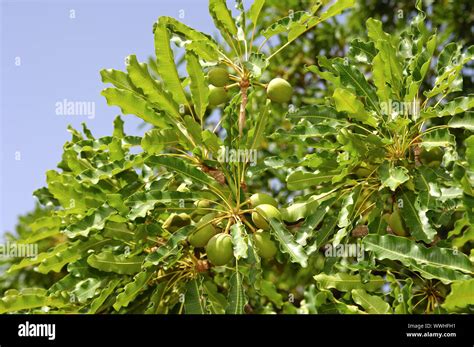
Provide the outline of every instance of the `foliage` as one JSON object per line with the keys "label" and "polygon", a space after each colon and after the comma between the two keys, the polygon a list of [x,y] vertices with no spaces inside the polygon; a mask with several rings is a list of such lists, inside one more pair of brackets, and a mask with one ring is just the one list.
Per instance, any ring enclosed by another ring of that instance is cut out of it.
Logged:
{"label": "foliage", "polygon": [[[280,9],[258,0],[246,11],[239,0],[233,12],[223,0],[209,0],[209,11],[221,37],[216,40],[169,17],[160,17],[153,27],[156,57],[146,64],[132,55],[126,58],[126,71],[101,70],[102,82],[112,84],[101,92],[110,106],[118,106],[123,114],[135,115],[153,127],[142,136],[125,135],[122,117],[116,117],[112,136],[95,138],[85,125],[82,132],[69,128],[73,138],[65,144],[59,171],[47,171],[47,186],[34,193],[45,208],[25,222],[32,231],[18,234],[21,242],[51,241],[36,258],[28,258],[11,265],[6,277],[21,273],[65,274],[51,281],[17,284],[17,289],[6,291],[0,302],[0,312],[163,313],[373,313],[470,312],[474,302],[468,294],[472,284],[472,251],[474,214],[473,169],[474,96],[463,93],[463,67],[473,59],[474,48],[450,42],[429,28],[420,1],[412,11],[417,12],[402,32],[386,33],[381,21],[371,18],[366,21],[366,35],[352,39],[346,50],[343,39],[336,54],[328,50],[307,59],[303,47],[320,42],[315,32],[325,32],[335,40],[334,32],[342,26],[333,18],[354,5],[352,0],[322,1],[270,23],[268,14]],[[267,95],[267,85],[279,76],[293,84],[293,95]],[[199,241],[212,239],[212,254],[218,253],[218,259],[233,259],[222,266],[213,265]],[[258,208],[249,197],[264,190],[278,200],[267,198]],[[185,71],[179,68],[178,52],[182,52]],[[274,257],[261,257],[265,250]]]}

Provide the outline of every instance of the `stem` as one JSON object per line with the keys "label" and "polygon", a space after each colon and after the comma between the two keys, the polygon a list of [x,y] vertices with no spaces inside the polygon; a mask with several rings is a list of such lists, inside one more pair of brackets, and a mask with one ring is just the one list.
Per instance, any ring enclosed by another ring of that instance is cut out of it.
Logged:
{"label": "stem", "polygon": [[243,133],[243,128],[245,127],[246,109],[247,104],[248,100],[248,96],[247,92],[249,87],[249,82],[247,78],[244,78],[240,83],[240,84],[242,99],[240,107],[239,118],[238,122],[239,124],[239,136],[242,137]]}

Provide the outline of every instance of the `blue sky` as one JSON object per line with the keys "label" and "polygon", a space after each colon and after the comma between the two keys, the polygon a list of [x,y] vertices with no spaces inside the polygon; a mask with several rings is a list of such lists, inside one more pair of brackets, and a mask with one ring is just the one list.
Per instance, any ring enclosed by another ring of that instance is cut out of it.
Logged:
{"label": "blue sky", "polygon": [[[103,68],[124,69],[124,58],[130,54],[136,54],[139,60],[143,61],[154,52],[152,26],[155,20],[162,15],[177,17],[184,14],[182,21],[189,25],[207,33],[214,34],[212,20],[207,11],[207,0],[161,0],[153,1],[135,0],[31,1],[1,0],[1,29],[0,142],[0,232],[13,230],[18,216],[32,209],[35,203],[32,191],[45,185],[45,171],[55,168],[60,159],[63,145],[70,137],[67,128],[68,123],[79,129],[82,122],[86,123],[96,136],[110,135],[112,131],[112,121],[119,112],[119,108],[107,106],[100,92],[104,87],[100,79],[99,71]],[[65,100],[95,102],[95,117],[56,115],[56,103]],[[125,116],[126,128],[129,133],[141,133],[137,126],[141,123],[132,116]]]}

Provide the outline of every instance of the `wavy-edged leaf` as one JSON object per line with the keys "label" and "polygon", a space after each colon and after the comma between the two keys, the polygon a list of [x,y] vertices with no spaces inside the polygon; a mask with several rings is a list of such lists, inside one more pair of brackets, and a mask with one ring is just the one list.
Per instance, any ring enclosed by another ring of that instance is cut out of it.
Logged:
{"label": "wavy-edged leaf", "polygon": [[295,171],[288,175],[286,180],[287,182],[287,188],[290,190],[300,190],[308,188],[312,186],[318,185],[324,182],[330,181],[334,176],[336,174],[329,174],[326,172],[318,172],[320,171],[312,172]]}
{"label": "wavy-edged leaf", "polygon": [[428,132],[422,136],[422,142],[419,144],[428,150],[429,150],[435,147],[444,147],[455,146],[456,142],[455,141],[455,136],[451,134],[448,129],[438,129],[433,131]]}
{"label": "wavy-edged leaf", "polygon": [[234,256],[238,260],[242,258],[247,258],[248,249],[246,239],[246,234],[244,225],[238,222],[231,226],[230,232],[232,239]]}
{"label": "wavy-edged leaf", "polygon": [[464,254],[456,250],[436,247],[426,248],[426,247],[406,238],[392,235],[368,235],[363,240],[366,250],[372,250],[378,259],[387,259],[399,261],[409,268],[419,272],[427,279],[437,278],[446,283],[458,280],[469,278],[469,276],[460,274],[461,271],[472,275],[473,271],[469,258]]}
{"label": "wavy-edged leaf", "polygon": [[66,264],[74,262],[78,260],[87,255],[87,251],[99,249],[106,244],[111,243],[111,239],[104,239],[96,237],[92,237],[86,241],[81,241],[79,240],[75,242],[67,244],[66,243],[67,247],[63,250],[59,252],[55,252],[50,256],[44,259],[38,267],[38,272],[45,274],[49,273],[50,271],[59,272]]}
{"label": "wavy-edged leaf", "polygon": [[173,203],[179,203],[180,200],[184,201],[195,200],[211,195],[203,193],[204,192],[198,193],[182,192],[164,191],[161,189],[155,189],[145,192],[138,192],[129,197],[124,203],[131,208],[128,217],[132,221],[139,217],[145,217],[148,211],[152,210],[158,203],[166,204]]}
{"label": "wavy-edged leaf", "polygon": [[99,295],[93,300],[91,302],[89,307],[88,314],[93,314],[97,313],[104,304],[105,303],[107,299],[109,299],[114,292],[117,287],[121,282],[121,279],[109,279],[107,282],[107,286],[101,290]]}
{"label": "wavy-edged leaf", "polygon": [[333,94],[333,98],[335,102],[337,112],[346,112],[350,114],[350,117],[355,119],[365,124],[375,127],[377,126],[377,119],[370,114],[365,110],[364,105],[353,93],[346,89],[340,88],[336,88]]}
{"label": "wavy-edged leaf", "polygon": [[113,305],[114,309],[118,311],[123,307],[127,307],[131,301],[133,301],[142,291],[146,289],[148,285],[148,281],[149,281],[155,272],[148,270],[147,271],[143,271],[134,276],[132,281],[125,285],[122,292],[118,295],[116,301]]}
{"label": "wavy-edged leaf", "polygon": [[448,126],[452,128],[460,128],[468,130],[474,132],[474,113],[472,112],[468,112],[463,115],[464,116],[458,115],[457,115],[450,119],[449,123],[448,121]]}
{"label": "wavy-edged leaf", "polygon": [[97,209],[91,211],[90,214],[85,217],[79,221],[75,223],[70,225],[64,232],[69,238],[74,238],[78,236],[88,236],[92,230],[102,230],[104,227],[106,222],[112,215],[117,214],[117,211],[106,204],[105,204]]}
{"label": "wavy-edged leaf", "polygon": [[368,313],[373,314],[386,314],[391,312],[390,305],[381,298],[382,297],[367,294],[367,292],[362,289],[354,289],[351,293],[354,301],[359,305],[365,309]]}
{"label": "wavy-edged leaf", "polygon": [[205,298],[203,294],[202,282],[198,277],[188,282],[186,285],[185,301],[184,305],[186,314],[207,314]]}
{"label": "wavy-edged leaf", "polygon": [[66,304],[63,299],[49,296],[47,294],[47,290],[40,288],[29,288],[19,291],[15,289],[7,290],[4,295],[0,300],[0,314],[11,312],[15,312],[48,306],[51,307],[60,307]]}
{"label": "wavy-edged leaf", "polygon": [[244,307],[247,301],[243,285],[243,277],[241,273],[240,273],[237,268],[235,273],[233,273],[229,281],[230,284],[230,288],[228,296],[228,305],[226,308],[226,314],[244,314]]}
{"label": "wavy-edged leaf", "polygon": [[[225,0],[209,0],[209,11],[213,19],[216,26],[219,30],[223,38],[228,41],[237,35],[237,27],[233,17],[232,16],[230,11],[227,7]],[[228,38],[230,34],[231,38]]]}
{"label": "wavy-edged leaf", "polygon": [[432,227],[428,218],[426,214],[428,208],[421,206],[416,196],[411,192],[403,191],[400,196],[403,202],[403,205],[399,205],[401,211],[406,225],[410,231],[412,236],[414,236],[417,240],[421,240],[427,243],[432,242],[436,234],[436,230]]}
{"label": "wavy-edged leaf", "polygon": [[428,118],[449,116],[453,116],[460,113],[463,113],[473,108],[474,108],[474,96],[470,95],[456,98],[443,105],[438,107],[434,109],[432,108],[428,108],[427,112],[422,114],[423,118]]}
{"label": "wavy-edged leaf", "polygon": [[225,314],[225,309],[228,305],[226,297],[221,293],[218,292],[218,289],[215,283],[209,280],[203,282],[203,291],[207,298],[207,306],[209,310],[212,314]]}
{"label": "wavy-edged leaf", "polygon": [[370,275],[368,281],[364,281],[360,275],[353,275],[346,273],[339,272],[341,273],[329,274],[322,273],[314,276],[319,288],[331,289],[332,288],[342,292],[346,292],[351,291],[355,289],[361,289],[365,290],[369,292],[377,292],[381,291],[383,286],[387,282],[380,276]]}
{"label": "wavy-edged leaf", "polygon": [[295,239],[298,244],[305,246],[308,238],[313,238],[314,230],[323,220],[328,212],[329,212],[330,208],[337,198],[334,197],[329,199],[318,204],[314,212],[311,212],[306,218],[304,222],[298,230],[295,236]]}
{"label": "wavy-edged leaf", "polygon": [[171,95],[173,100],[179,105],[188,105],[188,101],[180,80],[178,73],[170,43],[170,35],[165,21],[160,18],[154,28],[155,52],[157,65],[156,66],[158,73],[161,78],[166,89]]}
{"label": "wavy-edged leaf", "polygon": [[402,184],[410,179],[409,174],[408,176],[408,171],[405,167],[401,166],[393,166],[386,162],[379,167],[378,171],[382,185],[382,187],[389,187],[393,192]]}
{"label": "wavy-edged leaf", "polygon": [[160,128],[164,128],[168,125],[163,118],[153,110],[149,103],[135,93],[127,90],[112,88],[106,88],[101,93],[106,99],[109,106],[118,106],[123,114],[130,114],[135,115],[144,120],[144,121]]}
{"label": "wavy-edged leaf", "polygon": [[146,258],[145,262],[145,266],[150,265],[157,265],[162,263],[166,261],[167,262],[166,266],[169,267],[173,265],[172,257],[176,256],[182,248],[182,242],[186,239],[188,235],[194,228],[194,226],[186,226],[181,228],[171,235],[167,241],[165,245],[160,246],[155,252],[149,254]]}
{"label": "wavy-edged leaf", "polygon": [[186,50],[185,57],[187,63],[186,67],[190,80],[190,87],[192,100],[194,105],[194,109],[198,117],[202,121],[208,105],[209,89],[203,70],[198,58],[197,54],[190,50]]}
{"label": "wavy-edged leaf", "polygon": [[453,311],[467,307],[474,304],[474,279],[470,279],[465,281],[456,281],[451,284],[451,290],[447,297],[442,305],[446,310]]}
{"label": "wavy-edged leaf", "polygon": [[176,158],[167,157],[159,156],[153,156],[145,160],[147,164],[153,167],[159,167],[161,166],[166,168],[172,172],[188,177],[199,183],[203,185],[211,186],[215,186],[215,181],[204,173],[193,166],[187,163],[183,160]]}
{"label": "wavy-edged leaf", "polygon": [[281,221],[271,217],[270,221],[271,228],[271,232],[276,240],[277,240],[280,246],[279,248],[285,253],[289,255],[291,261],[299,264],[303,267],[307,267],[307,261],[308,257],[304,250],[302,246],[297,243],[294,239],[293,235],[288,231]]}
{"label": "wavy-edged leaf", "polygon": [[163,89],[162,85],[157,82],[149,73],[147,65],[143,63],[139,63],[135,55],[131,55],[126,58],[127,66],[127,70],[131,80],[135,86],[141,89],[147,98],[147,101],[153,103],[158,109],[175,118],[180,118],[179,105],[173,101],[171,94]]}
{"label": "wavy-edged leaf", "polygon": [[127,256],[123,254],[117,255],[114,254],[110,251],[104,251],[97,254],[90,255],[87,259],[87,263],[92,267],[102,271],[108,272],[112,272],[120,274],[126,274],[131,275],[136,273],[141,270],[141,266],[145,257],[143,256]]}

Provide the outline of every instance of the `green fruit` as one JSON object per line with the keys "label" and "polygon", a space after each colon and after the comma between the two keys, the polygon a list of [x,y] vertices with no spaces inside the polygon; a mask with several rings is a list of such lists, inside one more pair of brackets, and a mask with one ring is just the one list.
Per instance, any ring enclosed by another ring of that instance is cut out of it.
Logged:
{"label": "green fruit", "polygon": [[210,69],[208,73],[208,77],[209,83],[216,87],[222,87],[228,84],[229,82],[229,75],[228,71],[224,68],[220,67],[216,67],[211,69]]}
{"label": "green fruit", "polygon": [[232,239],[230,235],[224,233],[220,233],[212,237],[207,244],[206,248],[207,256],[210,262],[215,265],[219,266],[227,264],[233,257],[233,248]]}
{"label": "green fruit", "polygon": [[250,199],[251,206],[254,207],[259,206],[257,205],[268,204],[278,208],[278,204],[276,200],[271,196],[267,194],[263,193],[256,193],[251,196]]}
{"label": "green fruit", "polygon": [[272,259],[275,255],[277,251],[277,248],[275,244],[271,239],[270,234],[269,232],[258,231],[258,232],[254,234],[254,240],[257,251],[260,257],[264,258],[265,259]]}
{"label": "green fruit", "polygon": [[403,225],[403,221],[401,217],[400,213],[398,209],[394,209],[393,213],[392,213],[388,219],[388,223],[390,228],[396,235],[401,236],[406,236],[407,234]]}
{"label": "green fruit", "polygon": [[211,201],[210,201],[206,199],[202,199],[204,200],[199,200],[193,203],[195,204],[196,208],[194,212],[196,214],[202,215],[207,213],[209,211],[208,209],[211,205]]}
{"label": "green fruit", "polygon": [[162,225],[163,229],[173,232],[184,226],[190,225],[191,221],[191,220],[190,216],[185,213],[175,214],[177,213],[173,213],[169,215],[169,216]]}
{"label": "green fruit", "polygon": [[356,176],[359,178],[363,178],[367,177],[371,174],[373,170],[368,169],[370,168],[362,167],[358,167],[355,172]]}
{"label": "green fruit", "polygon": [[273,78],[269,83],[267,89],[267,97],[274,102],[283,103],[287,102],[291,99],[293,91],[292,86],[285,80],[281,78]]}
{"label": "green fruit", "polygon": [[271,218],[281,219],[281,215],[278,209],[272,205],[268,204],[262,204],[255,208],[256,211],[252,213],[252,219],[255,225],[259,228],[264,230],[268,230],[270,226],[267,221]]}
{"label": "green fruit", "polygon": [[228,99],[228,94],[226,90],[224,88],[220,87],[215,87],[211,85],[209,88],[210,89],[209,98],[209,105],[212,106],[217,106],[221,104],[226,102]]}
{"label": "green fruit", "polygon": [[212,237],[218,233],[218,231],[212,223],[208,223],[216,216],[213,212],[202,217],[199,222],[195,226],[195,230],[188,236],[188,240],[190,244],[197,248],[204,247]]}

